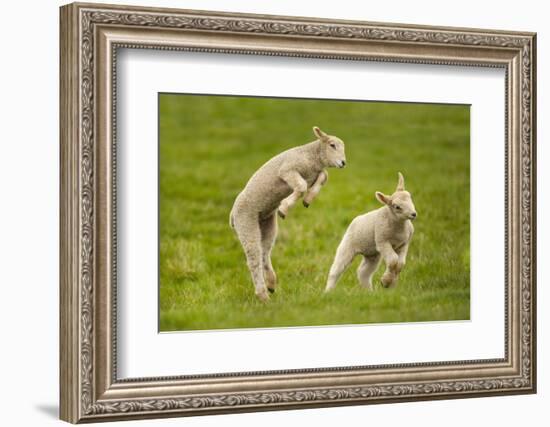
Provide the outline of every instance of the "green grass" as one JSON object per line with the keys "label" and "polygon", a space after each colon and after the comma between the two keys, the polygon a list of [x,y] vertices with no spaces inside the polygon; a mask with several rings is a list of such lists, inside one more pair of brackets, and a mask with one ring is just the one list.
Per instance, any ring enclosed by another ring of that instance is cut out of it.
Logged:
{"label": "green grass", "polygon": [[[160,331],[449,320],[470,319],[469,144],[469,106],[272,99],[161,94],[160,101]],[[311,128],[314,124],[345,140],[348,165],[344,170],[329,169],[330,180],[308,210],[298,203],[285,220],[279,220],[279,235],[271,258],[280,280],[278,289],[267,305],[257,300],[241,247],[228,223],[228,216],[234,200],[254,171],[270,158],[283,150],[313,140]],[[341,278],[336,289],[329,295],[322,294],[335,250],[350,221],[356,216],[380,206],[373,194],[378,190],[390,194],[395,190],[398,170],[404,173],[407,188],[412,194],[419,215],[405,268],[395,289],[383,289],[378,282],[384,267],[376,273],[375,291],[370,293],[359,287],[355,275],[359,257]]]}

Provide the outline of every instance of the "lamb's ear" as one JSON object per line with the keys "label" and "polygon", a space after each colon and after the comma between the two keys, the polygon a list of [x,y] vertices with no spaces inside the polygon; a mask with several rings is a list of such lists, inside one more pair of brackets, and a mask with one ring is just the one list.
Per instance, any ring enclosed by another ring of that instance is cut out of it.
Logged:
{"label": "lamb's ear", "polygon": [[383,204],[388,205],[392,204],[391,203],[391,196],[389,196],[377,191],[375,194],[377,199]]}
{"label": "lamb's ear", "polygon": [[324,141],[328,139],[328,135],[324,132],[318,127],[316,126],[313,127],[313,132],[314,134],[319,140]]}
{"label": "lamb's ear", "polygon": [[396,191],[404,191],[405,189],[405,184],[403,174],[402,176],[401,172],[398,172],[398,182],[397,186]]}

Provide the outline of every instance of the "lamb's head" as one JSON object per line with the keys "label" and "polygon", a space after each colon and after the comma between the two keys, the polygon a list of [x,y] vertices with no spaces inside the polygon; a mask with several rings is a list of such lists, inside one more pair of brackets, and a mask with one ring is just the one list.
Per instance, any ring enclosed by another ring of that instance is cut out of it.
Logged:
{"label": "lamb's head", "polygon": [[387,206],[392,214],[398,219],[403,220],[414,220],[418,216],[410,193],[405,190],[405,185],[403,176],[399,171],[398,176],[398,184],[395,192],[390,196],[384,194],[380,192],[376,192],[376,198],[382,203]]}
{"label": "lamb's head", "polygon": [[314,134],[321,143],[321,151],[320,155],[324,167],[335,167],[342,168],[346,165],[346,161],[344,143],[341,139],[335,136],[329,135],[316,126],[313,127]]}

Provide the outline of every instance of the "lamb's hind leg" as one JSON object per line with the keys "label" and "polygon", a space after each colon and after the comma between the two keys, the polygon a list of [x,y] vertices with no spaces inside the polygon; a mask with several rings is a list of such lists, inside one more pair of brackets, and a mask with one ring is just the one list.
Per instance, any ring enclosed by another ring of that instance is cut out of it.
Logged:
{"label": "lamb's hind leg", "polygon": [[260,222],[262,253],[262,260],[265,282],[266,282],[268,291],[274,292],[277,284],[277,277],[271,262],[271,252],[277,236],[277,216],[273,213],[271,216],[265,219]]}
{"label": "lamb's hind leg", "polygon": [[329,292],[335,287],[338,280],[342,274],[353,260],[355,254],[352,249],[347,245],[345,237],[344,238],[338,247],[333,263],[330,269],[326,287],[324,292]]}
{"label": "lamb's hind leg", "polygon": [[322,187],[328,179],[328,175],[326,171],[321,171],[317,177],[317,178],[313,185],[307,191],[303,198],[303,204],[307,209],[312,202],[319,193]]}
{"label": "lamb's hind leg", "polygon": [[270,298],[265,285],[262,262],[262,255],[261,232],[258,218],[251,218],[247,217],[243,218],[237,216],[234,222],[235,230],[245,252],[247,263],[255,288],[255,293],[261,301],[266,301]]}
{"label": "lamb's hind leg", "polygon": [[377,255],[369,257],[364,256],[358,268],[357,272],[357,276],[361,286],[369,290],[373,290],[372,277],[374,273],[377,269],[379,265],[380,259],[380,255]]}

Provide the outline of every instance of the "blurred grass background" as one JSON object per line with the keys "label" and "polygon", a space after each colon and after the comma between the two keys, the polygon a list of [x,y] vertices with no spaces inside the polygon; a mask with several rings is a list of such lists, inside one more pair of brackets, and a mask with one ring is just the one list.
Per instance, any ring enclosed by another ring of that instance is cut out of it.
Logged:
{"label": "blurred grass background", "polygon": [[[159,98],[160,158],[160,331],[453,320],[470,319],[469,197],[470,191],[469,106],[212,96],[161,94]],[[280,286],[267,305],[257,300],[241,246],[227,221],[234,199],[254,172],[271,157],[286,149],[315,140],[311,129],[314,125],[345,140],[348,166],[341,170],[329,169],[329,181],[308,210],[298,203],[285,220],[279,219],[279,233],[272,257]],[[412,194],[419,215],[407,262],[395,289],[388,290],[380,287],[379,280],[384,268],[382,263],[375,277],[375,291],[370,293],[359,287],[355,274],[360,256],[341,278],[332,294],[323,295],[326,279],[336,248],[348,225],[355,216],[379,207],[374,195],[377,190],[390,194],[395,190],[398,170],[404,174],[407,188]]]}

